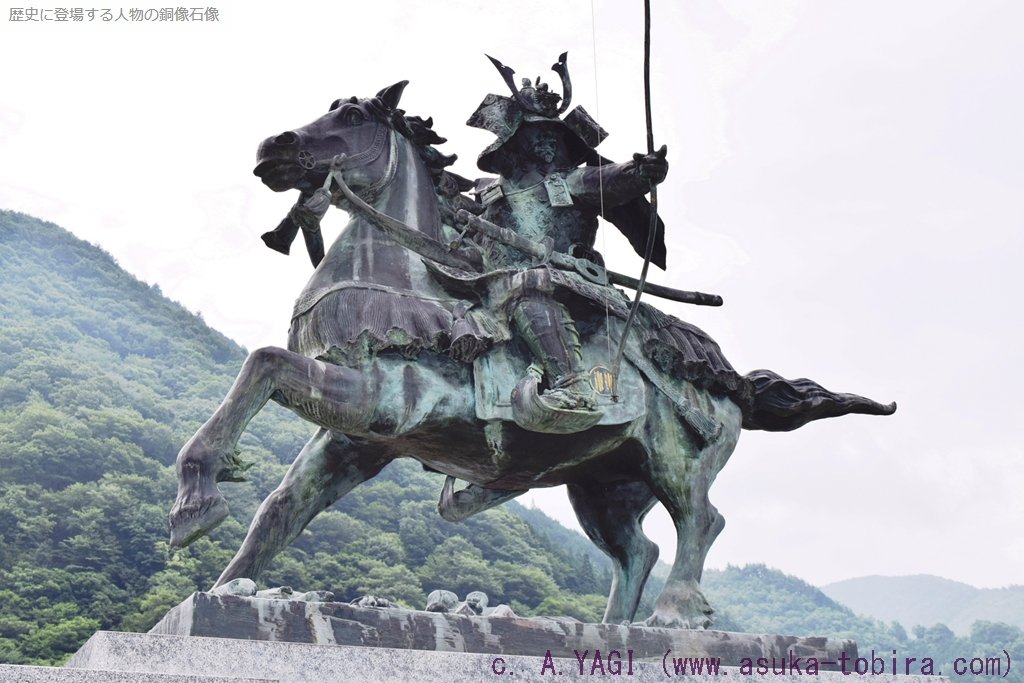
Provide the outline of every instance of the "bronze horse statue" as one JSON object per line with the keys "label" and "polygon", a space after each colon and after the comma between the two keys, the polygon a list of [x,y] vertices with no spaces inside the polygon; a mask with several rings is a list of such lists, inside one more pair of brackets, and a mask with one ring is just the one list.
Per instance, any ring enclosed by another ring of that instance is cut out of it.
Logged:
{"label": "bronze horse statue", "polygon": [[[268,138],[260,145],[255,173],[273,191],[299,189],[305,199],[327,186],[332,204],[353,216],[329,249],[296,302],[286,349],[269,347],[251,352],[224,401],[177,457],[178,494],[170,515],[171,546],[183,547],[221,523],[228,513],[217,482],[240,480],[243,469],[234,447],[249,421],[272,399],[318,427],[276,490],[261,504],[242,546],[216,584],[242,577],[254,578],[324,509],[398,457],[413,457],[431,470],[449,475],[438,509],[446,519],[459,520],[534,488],[564,485],[584,531],[613,561],[613,579],[604,622],[631,622],[659,549],[642,533],[641,520],[657,501],[667,507],[679,535],[676,557],[648,625],[706,629],[713,613],[699,586],[706,553],[725,523],[708,498],[708,490],[735,447],[741,429],[793,430],[811,420],[853,413],[885,415],[896,409],[855,395],[833,393],[808,380],[788,381],[769,371],[736,374],[712,339],[696,328],[647,306],[642,306],[618,380],[617,396],[609,397],[602,422],[574,435],[524,430],[508,417],[507,398],[488,377],[517,377],[530,359],[505,324],[469,295],[454,293],[437,275],[438,265],[396,241],[349,196],[355,195],[380,215],[396,219],[430,244],[449,244],[459,233],[453,214],[473,204],[463,193],[470,184],[444,169],[454,161],[433,148],[441,142],[428,120],[407,116],[397,106],[405,82],[384,89],[374,98],[337,100],[327,113],[306,126]],[[625,296],[610,286],[602,287],[612,315],[584,300],[574,302],[586,354],[622,333]],[[450,252],[469,267],[478,265],[469,246]],[[347,195],[332,186],[332,173],[351,189]],[[457,492],[451,485],[456,477],[470,484]]]}

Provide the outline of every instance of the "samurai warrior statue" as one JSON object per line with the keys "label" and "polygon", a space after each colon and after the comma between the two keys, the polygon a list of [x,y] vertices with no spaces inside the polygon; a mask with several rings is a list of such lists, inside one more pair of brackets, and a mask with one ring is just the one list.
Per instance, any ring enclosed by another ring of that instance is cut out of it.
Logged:
{"label": "samurai warrior statue", "polygon": [[[475,191],[479,202],[484,205],[483,219],[564,254],[584,258],[603,266],[602,257],[593,249],[600,214],[623,232],[639,255],[643,254],[650,222],[650,205],[644,198],[653,184],[661,183],[667,174],[666,148],[649,155],[636,154],[628,163],[611,163],[593,150],[608,135],[579,105],[561,119],[570,104],[571,86],[564,53],[552,68],[562,77],[564,99],[539,80],[523,79],[517,89],[511,69],[491,58],[511,90],[511,97],[488,94],[466,124],[493,132],[498,138],[479,155],[478,168],[499,177],[477,180]],[[484,239],[484,263],[490,270],[509,269],[517,271],[505,307],[514,328],[542,367],[547,389],[537,397],[544,409],[563,416],[561,432],[588,429],[600,419],[594,391],[581,367],[580,341],[576,326],[565,305],[557,299],[551,272],[514,247]],[[664,226],[659,219],[652,262],[665,268]]]}

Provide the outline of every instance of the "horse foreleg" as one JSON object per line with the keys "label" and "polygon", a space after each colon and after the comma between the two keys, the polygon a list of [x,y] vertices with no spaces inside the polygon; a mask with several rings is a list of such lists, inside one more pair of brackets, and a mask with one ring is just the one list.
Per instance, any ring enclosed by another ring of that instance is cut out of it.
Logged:
{"label": "horse foreleg", "polygon": [[603,622],[616,624],[632,621],[638,606],[644,586],[659,554],[658,546],[645,536],[642,529],[642,520],[657,500],[645,482],[621,482],[612,484],[592,482],[585,484],[571,484],[567,487],[570,500],[580,523],[589,538],[606,554],[611,558],[613,567],[612,584]]}
{"label": "horse foreleg", "polygon": [[217,481],[239,481],[243,469],[234,453],[237,441],[250,421],[272,398],[307,419],[321,426],[347,432],[346,426],[360,425],[368,419],[364,414],[373,403],[366,395],[366,386],[357,371],[313,360],[279,348],[267,347],[250,353],[227,395],[214,413],[181,450],[177,457],[178,493],[170,514],[171,547],[184,547],[220,524],[228,514],[227,503],[217,487]]}
{"label": "horse foreleg", "polygon": [[390,456],[362,453],[343,435],[320,429],[301,451],[278,487],[261,504],[250,526],[243,544],[215,584],[219,586],[237,578],[256,579],[277,554],[288,547],[314,517],[359,484],[375,476],[391,460]]}
{"label": "horse foreleg", "polygon": [[649,626],[702,629],[711,627],[713,610],[699,586],[707,553],[712,543],[724,527],[724,520],[708,499],[709,487],[734,448],[739,434],[739,409],[724,400],[716,411],[724,429],[714,442],[700,449],[676,421],[663,420],[660,424],[674,424],[677,429],[661,428],[654,440],[655,449],[647,460],[645,472],[652,489],[667,509],[676,527],[677,547],[674,563],[661,593],[656,601],[654,612],[644,623]]}

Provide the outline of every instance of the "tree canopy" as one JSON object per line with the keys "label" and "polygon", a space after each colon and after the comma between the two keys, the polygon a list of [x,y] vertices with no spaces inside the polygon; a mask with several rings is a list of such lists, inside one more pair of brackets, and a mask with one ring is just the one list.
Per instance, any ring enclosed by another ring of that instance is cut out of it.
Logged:
{"label": "tree canopy", "polygon": [[[214,410],[236,374],[247,352],[180,305],[121,269],[110,255],[51,224],[17,213],[0,211],[0,506],[0,663],[60,664],[97,629],[146,630],[193,591],[209,589],[238,546],[257,507],[276,485],[314,428],[272,403],[253,421],[239,443],[243,459],[253,463],[247,482],[224,487],[233,515],[211,535],[172,557],[168,556],[166,515],[175,495],[174,458],[179,448]],[[406,460],[389,465],[376,479],[357,488],[317,518],[261,578],[266,585],[290,585],[300,590],[332,590],[340,600],[371,593],[419,608],[434,588],[487,591],[491,604],[508,603],[520,614],[568,615],[585,621],[600,621],[610,584],[610,562],[586,539],[538,512],[512,502],[456,525],[443,521],[434,509],[443,479]],[[705,587],[721,629],[856,638],[863,652],[896,650],[953,662],[956,657],[993,656],[1004,648],[1016,656],[1024,654],[1021,630],[1004,624],[977,622],[969,637],[959,639],[941,624],[909,635],[901,626],[861,618],[798,579],[758,565],[705,573]],[[665,565],[661,563],[648,583],[638,617],[647,616],[664,581]],[[1011,683],[1023,683],[1017,668],[1008,676]]]}
{"label": "tree canopy", "polygon": [[[253,463],[245,483],[224,486],[233,515],[209,537],[169,559],[166,516],[175,494],[174,459],[180,447],[217,406],[238,371],[247,351],[206,325],[201,318],[122,270],[108,254],[55,226],[21,214],[0,211],[0,441],[0,663],[58,664],[97,629],[145,630],[193,591],[209,589],[238,546],[257,505],[272,491],[314,428],[273,403],[254,420],[239,444],[242,458]],[[537,513],[513,504],[481,514],[461,524],[445,523],[435,511],[442,478],[406,461],[395,463],[319,517],[261,578],[263,583],[333,591],[342,600],[370,592],[421,609],[433,588],[487,591],[492,604],[512,602],[526,614],[549,598],[587,596],[588,620],[599,620],[610,582],[609,565],[587,540]],[[532,518],[528,525],[515,511]]]}

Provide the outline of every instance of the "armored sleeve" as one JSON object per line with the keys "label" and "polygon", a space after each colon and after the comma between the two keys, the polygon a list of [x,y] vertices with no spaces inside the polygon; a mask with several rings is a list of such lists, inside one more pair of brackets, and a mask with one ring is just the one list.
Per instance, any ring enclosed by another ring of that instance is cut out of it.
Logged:
{"label": "armored sleeve", "polygon": [[[607,163],[599,167],[591,166],[576,169],[569,174],[566,179],[569,190],[576,202],[592,209],[595,214],[603,210],[603,216],[625,235],[636,253],[640,256],[644,255],[651,222],[651,207],[645,196],[651,188],[647,179],[637,174],[634,161],[616,164]],[[662,269],[666,268],[667,251],[664,239],[665,225],[658,217],[655,222],[655,238],[651,262]]]}
{"label": "armored sleeve", "polygon": [[645,195],[649,192],[650,182],[637,174],[635,163],[630,161],[623,163],[611,163],[600,166],[587,166],[576,169],[567,175],[566,180],[570,192],[575,200],[597,207],[613,207],[618,206]]}

